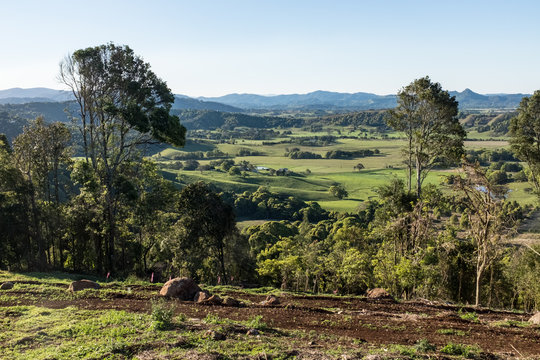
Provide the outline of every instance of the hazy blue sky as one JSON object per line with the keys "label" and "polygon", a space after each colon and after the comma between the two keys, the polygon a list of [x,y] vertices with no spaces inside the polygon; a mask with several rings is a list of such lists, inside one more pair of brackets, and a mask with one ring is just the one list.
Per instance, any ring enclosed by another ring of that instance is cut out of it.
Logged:
{"label": "hazy blue sky", "polygon": [[76,49],[111,42],[129,45],[150,64],[155,73],[166,81],[174,92],[195,96],[216,96],[234,92],[267,94],[288,93],[304,93],[320,89],[345,92],[363,91],[384,94],[393,93],[416,78],[427,75],[449,90],[462,90],[468,87],[480,93],[518,92],[529,93],[540,87],[540,1],[533,0],[477,1],[413,1],[345,1],[285,0],[146,1],[6,0],[0,2],[0,89],[15,87],[43,87],[62,88],[56,80],[60,59]]}

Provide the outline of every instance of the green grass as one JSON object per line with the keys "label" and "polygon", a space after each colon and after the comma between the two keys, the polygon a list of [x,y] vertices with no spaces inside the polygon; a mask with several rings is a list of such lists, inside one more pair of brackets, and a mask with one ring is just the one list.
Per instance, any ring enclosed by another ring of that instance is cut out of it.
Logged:
{"label": "green grass", "polygon": [[441,348],[440,352],[445,354],[465,357],[466,358],[475,358],[478,353],[482,350],[477,346],[468,345],[460,344],[456,344],[451,342]]}
{"label": "green grass", "polygon": [[466,334],[466,332],[462,330],[457,329],[453,329],[449,328],[451,329],[438,329],[437,332],[439,334],[446,335],[461,336],[465,336]]}
{"label": "green grass", "polygon": [[462,311],[461,308],[458,312],[459,317],[464,320],[466,320],[472,322],[478,323],[479,321],[478,314],[477,316],[476,312],[470,312]]}
{"label": "green grass", "polygon": [[[402,149],[405,144],[403,139],[398,138],[398,133],[390,132],[387,139],[359,139],[339,138],[335,144],[320,147],[300,146],[293,144],[262,145],[263,140],[252,140],[236,139],[236,144],[201,144],[193,143],[182,149],[169,148],[161,151],[160,155],[168,159],[181,152],[206,151],[216,148],[231,155],[236,162],[245,160],[256,166],[262,166],[276,169],[287,168],[301,176],[281,177],[263,174],[249,173],[244,176],[231,176],[224,172],[171,170],[165,172],[166,177],[171,180],[189,183],[200,180],[213,183],[224,190],[237,192],[254,191],[260,186],[264,186],[273,192],[288,195],[293,194],[305,201],[318,201],[325,209],[343,212],[355,211],[364,201],[376,198],[375,189],[396,177],[405,178],[402,154]],[[381,155],[350,160],[334,159],[291,159],[284,156],[286,150],[294,147],[319,154],[324,157],[327,151],[338,150],[380,149]],[[505,138],[493,137],[486,133],[471,133],[469,137],[476,140],[464,142],[466,149],[497,149],[509,146]],[[509,199],[525,204],[535,204],[536,198],[524,190],[531,186],[526,183],[510,183]],[[292,137],[299,136],[321,136],[330,133],[335,136],[338,129],[349,136],[350,128],[330,127],[316,133],[298,129],[290,129],[293,133]],[[335,183],[341,183],[349,193],[349,197],[341,200],[332,197],[328,192],[328,188]],[[452,171],[432,171],[426,179],[426,183],[439,184],[443,175],[448,175]],[[234,157],[241,148],[251,148],[264,153],[264,156]],[[360,162],[366,167],[358,173],[352,168]],[[198,160],[202,165],[208,164],[211,160]],[[269,140],[275,142],[280,139]],[[358,131],[352,135],[358,135]]]}

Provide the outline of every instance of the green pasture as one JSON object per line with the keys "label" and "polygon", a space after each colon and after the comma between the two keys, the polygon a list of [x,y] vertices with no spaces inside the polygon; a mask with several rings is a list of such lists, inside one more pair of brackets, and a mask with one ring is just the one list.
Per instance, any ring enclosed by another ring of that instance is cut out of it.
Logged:
{"label": "green pasture", "polygon": [[[183,149],[168,148],[158,154],[163,159],[171,159],[176,154],[188,152],[218,149],[232,157],[236,162],[247,161],[255,166],[277,169],[286,168],[297,174],[296,176],[270,176],[267,171],[253,172],[245,172],[240,176],[233,176],[221,171],[201,171],[167,170],[165,174],[167,178],[185,184],[200,180],[211,183],[226,191],[243,192],[252,192],[262,185],[273,192],[288,195],[293,195],[305,201],[317,201],[323,207],[329,210],[344,211],[353,211],[365,201],[376,197],[376,188],[388,182],[394,177],[405,178],[402,150],[406,143],[403,139],[396,138],[400,134],[393,132],[387,139],[339,138],[336,143],[325,146],[302,146],[290,143],[266,145],[262,142],[278,142],[284,139],[262,140],[235,139],[234,143],[197,144],[191,143]],[[285,156],[287,150],[296,147],[303,151],[308,151],[324,156],[328,151],[337,150],[352,151],[360,149],[377,149],[381,152],[376,156],[352,159],[292,159]],[[481,138],[473,134],[475,140],[465,141],[465,149],[497,149],[508,147],[508,142],[503,139]],[[524,203],[532,203],[535,197],[524,191],[529,186],[524,183],[512,183],[509,198]],[[343,185],[350,195],[346,198],[341,200],[335,198],[328,193],[329,187],[337,183]],[[294,136],[321,136],[330,133],[335,136],[335,127],[316,133],[292,128]],[[450,171],[431,171],[428,176],[425,183],[439,184],[444,175],[448,175]],[[235,156],[243,147],[261,152],[263,156],[253,156],[241,157]],[[360,171],[353,170],[358,163],[364,164],[364,169]],[[198,160],[201,165],[207,164],[212,160]],[[342,128],[341,130],[344,135],[348,130]]]}

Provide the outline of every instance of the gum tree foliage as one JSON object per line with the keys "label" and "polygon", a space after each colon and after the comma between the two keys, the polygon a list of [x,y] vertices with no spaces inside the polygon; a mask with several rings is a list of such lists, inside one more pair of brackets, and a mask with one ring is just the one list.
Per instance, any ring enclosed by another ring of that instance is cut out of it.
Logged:
{"label": "gum tree foliage", "polygon": [[46,124],[41,116],[34,121],[30,122],[29,126],[25,126],[23,133],[16,137],[14,141],[13,157],[16,165],[23,175],[28,187],[28,198],[31,210],[30,222],[32,226],[31,234],[37,245],[37,262],[38,269],[43,270],[49,265],[61,266],[63,262],[63,253],[65,248],[60,231],[61,213],[60,194],[61,190],[60,177],[61,168],[71,162],[71,154],[70,147],[71,135],[67,127],[61,123]]}
{"label": "gum tree foliage", "polygon": [[106,264],[109,270],[115,269],[115,242],[119,235],[118,220],[120,201],[122,197],[121,188],[126,186],[129,179],[122,175],[130,163],[135,165],[140,158],[141,145],[156,141],[166,142],[181,147],[185,140],[185,129],[180,123],[178,117],[169,114],[174,98],[172,93],[164,81],[158,78],[150,69],[150,65],[146,63],[127,46],[119,46],[109,42],[109,44],[78,50],[64,59],[60,65],[59,79],[71,89],[78,105],[78,113],[73,115],[73,120],[78,122],[82,138],[85,162],[90,163],[105,192],[104,200],[105,246]]}
{"label": "gum tree foliage", "polygon": [[199,280],[204,277],[208,280],[208,275],[202,277],[201,271],[210,271],[221,276],[222,280],[226,285],[228,281],[228,272],[226,268],[226,250],[228,246],[227,242],[236,232],[236,222],[233,208],[224,202],[219,195],[203,182],[198,182],[187,186],[181,191],[177,205],[177,211],[180,218],[174,226],[176,230],[174,235],[177,248],[177,266],[187,268],[189,275]]}
{"label": "gum tree foliage", "polygon": [[540,194],[540,90],[536,90],[531,97],[524,97],[521,102],[518,109],[518,115],[510,120],[510,142],[512,149],[519,159],[526,162],[530,169],[531,180],[538,194]]}
{"label": "gum tree foliage", "polygon": [[458,102],[438,83],[433,83],[428,76],[415,80],[398,92],[398,104],[396,108],[390,111],[388,123],[393,129],[404,132],[407,139],[407,145],[404,151],[408,173],[408,188],[411,192],[412,186],[413,169],[416,169],[416,188],[417,198],[421,197],[422,184],[429,171],[434,167],[449,162],[457,162],[464,153],[463,143],[466,133],[458,121]]}
{"label": "gum tree foliage", "polygon": [[456,177],[453,186],[463,197],[461,203],[467,211],[468,227],[467,232],[475,247],[476,278],[475,305],[479,307],[481,299],[481,284],[484,272],[497,261],[501,255],[503,237],[511,230],[515,223],[513,216],[509,216],[505,210],[504,203],[504,196],[508,190],[503,186],[494,184],[490,182],[485,173],[479,166],[465,163],[463,167],[464,177]]}
{"label": "gum tree foliage", "polygon": [[25,263],[30,268],[35,262],[35,249],[32,241],[28,219],[29,213],[28,199],[29,187],[21,172],[14,164],[12,153],[12,149],[5,135],[0,133],[0,266],[4,268],[17,264],[23,265]]}

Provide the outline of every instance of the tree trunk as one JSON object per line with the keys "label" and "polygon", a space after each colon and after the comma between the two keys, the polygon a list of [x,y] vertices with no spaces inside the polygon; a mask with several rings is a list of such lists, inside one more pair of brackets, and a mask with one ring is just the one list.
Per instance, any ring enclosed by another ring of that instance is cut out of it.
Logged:
{"label": "tree trunk", "polygon": [[482,274],[479,272],[477,272],[476,280],[476,284],[475,301],[475,305],[477,308],[480,304],[480,281]]}
{"label": "tree trunk", "polygon": [[219,260],[220,262],[221,270],[223,278],[223,284],[226,285],[228,284],[228,281],[225,267],[224,254],[223,244],[223,240],[222,238],[218,245]]}
{"label": "tree trunk", "polygon": [[418,157],[416,160],[416,179],[417,195],[417,199],[420,199],[421,197],[421,186],[422,186],[421,182],[422,166]]}
{"label": "tree trunk", "polygon": [[38,264],[38,270],[42,271],[46,269],[47,262],[45,245],[43,237],[41,233],[40,226],[38,210],[35,197],[35,192],[34,187],[32,182],[32,178],[30,174],[28,174],[30,187],[30,200],[31,204],[32,214],[34,229],[34,234],[38,248],[37,260]]}

